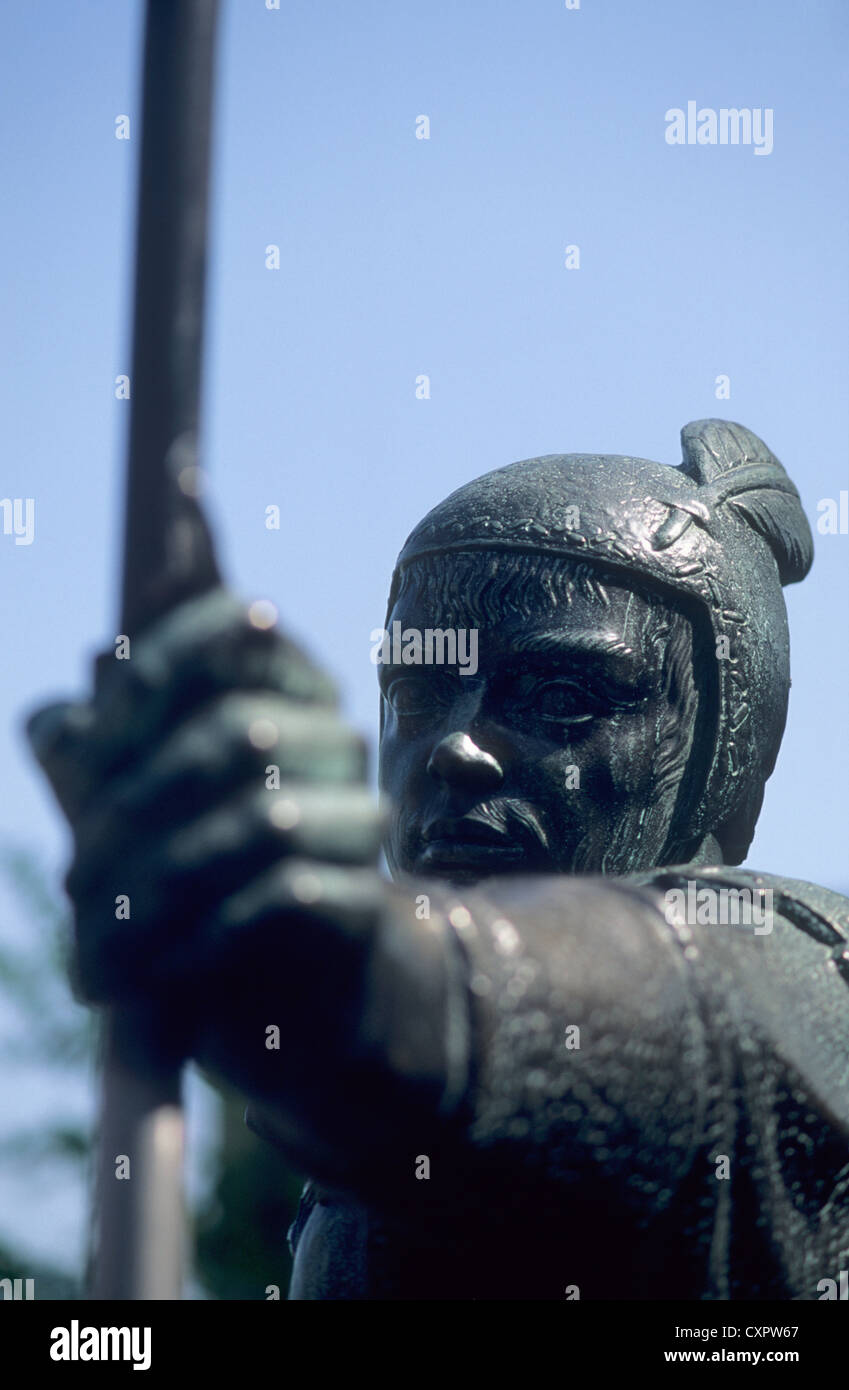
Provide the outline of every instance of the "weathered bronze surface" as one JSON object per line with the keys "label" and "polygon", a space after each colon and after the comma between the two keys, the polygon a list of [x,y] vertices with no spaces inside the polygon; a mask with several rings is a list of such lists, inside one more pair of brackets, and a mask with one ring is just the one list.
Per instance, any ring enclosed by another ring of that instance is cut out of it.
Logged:
{"label": "weathered bronze surface", "polygon": [[[76,908],[78,988],[93,1002],[164,1001],[183,1049],[245,1090],[251,1125],[311,1174],[294,1228],[293,1299],[820,1299],[849,1252],[849,901],[820,887],[741,870],[785,725],[790,657],[782,584],[802,580],[813,558],[810,532],[793,485],[767,446],[740,425],[704,420],[684,428],[681,469],[632,458],[570,455],[528,460],[483,476],[452,495],[414,529],[396,565],[386,620],[388,661],[381,662],[381,785],[391,801],[387,827],[365,788],[363,745],[339,717],[328,679],[279,631],[265,628],[222,590],[184,604],[135,641],[131,661],[100,661],[91,702],[50,707],[33,718],[30,735],[76,833],[68,887]],[[424,661],[425,636],[476,633],[475,662]],[[393,884],[375,866],[383,834]],[[130,918],[115,921],[116,896],[131,900]]]}

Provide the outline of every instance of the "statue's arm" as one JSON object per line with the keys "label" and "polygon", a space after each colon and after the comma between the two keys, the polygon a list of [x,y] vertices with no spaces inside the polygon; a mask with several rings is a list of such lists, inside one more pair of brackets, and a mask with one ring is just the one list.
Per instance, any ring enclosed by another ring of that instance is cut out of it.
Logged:
{"label": "statue's arm", "polygon": [[[702,1139],[705,1085],[709,1069],[704,1024],[692,993],[683,949],[649,895],[599,880],[548,878],[496,882],[464,894],[416,881],[402,888],[375,883],[376,900],[349,960],[317,945],[302,988],[270,973],[237,1001],[222,997],[199,1044],[199,1056],[251,1095],[250,1122],[303,1169],[355,1196],[409,1214],[416,1159],[430,1158],[432,1188],[446,1208],[468,1205],[468,1192],[530,1182],[590,1195],[636,1217],[668,1203]],[[279,1020],[286,1042],[278,1053],[264,1048],[263,1027]],[[298,1007],[318,990],[325,1002],[320,1010]],[[430,919],[416,916],[424,895],[429,899]]]}
{"label": "statue's arm", "polygon": [[[419,882],[391,887],[376,872],[382,821],[365,784],[362,744],[339,716],[327,678],[283,636],[260,627],[228,595],[214,594],[184,606],[134,644],[131,661],[102,660],[91,701],[50,707],[32,720],[30,735],[74,830],[75,854],[67,885],[75,906],[76,974],[80,994],[96,1003],[146,1000],[161,994],[194,1056],[242,1088],[293,1159],[316,1176],[390,1205],[405,1200],[416,1155],[433,1158],[430,1192],[442,1185],[446,1208],[472,1190],[505,1189],[521,1170],[586,1196],[589,1173],[600,1199],[622,1210],[657,1211],[683,1180],[703,1139],[704,1098],[724,1086],[749,1038],[744,1003],[718,1032],[706,973],[664,919],[656,893],[603,880],[501,878],[466,894]],[[779,1056],[786,1040],[767,1031],[765,1047]],[[818,1067],[815,1036],[802,1062],[814,1073]],[[802,986],[792,979],[783,985],[790,1008]],[[714,959],[711,939],[699,957]]]}
{"label": "statue's arm", "polygon": [[[268,1084],[249,1110],[253,1125],[302,1167],[407,1229],[410,1245],[430,1240],[438,1251],[452,1250],[459,1231],[472,1254],[466,1284],[492,1296],[512,1283],[523,1252],[539,1297],[559,1296],[573,1287],[588,1297],[667,1297],[671,1279],[683,1298],[710,1287],[714,1297],[818,1297],[818,1280],[834,1274],[831,1248],[849,1239],[849,1111],[845,1067],[849,1050],[849,998],[829,945],[777,912],[772,933],[757,937],[730,926],[667,923],[660,892],[609,879],[549,878],[493,881],[462,895],[421,883],[386,891],[381,924],[363,957],[363,1009],[337,1037],[335,1058],[317,1035],[304,1041],[317,1069],[273,1094],[282,1070],[266,1069]],[[424,892],[430,897],[431,921],[414,917]]]}

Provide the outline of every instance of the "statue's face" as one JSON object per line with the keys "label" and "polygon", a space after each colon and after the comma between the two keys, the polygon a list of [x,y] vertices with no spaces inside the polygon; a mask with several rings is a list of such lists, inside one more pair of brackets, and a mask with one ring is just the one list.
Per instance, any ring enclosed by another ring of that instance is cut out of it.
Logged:
{"label": "statue's face", "polygon": [[393,803],[385,853],[392,871],[432,875],[462,883],[501,873],[601,872],[620,873],[656,865],[669,831],[675,796],[692,737],[692,709],[683,728],[680,683],[670,677],[656,612],[637,593],[607,583],[600,593],[571,591],[567,602],[552,602],[551,585],[539,584],[539,600],[520,612],[507,602],[491,622],[480,624],[481,604],[456,591],[440,613],[413,577],[390,615],[387,628],[400,621],[401,629],[478,628],[478,670],[464,675],[459,666],[384,664],[379,667],[383,709],[379,783]]}

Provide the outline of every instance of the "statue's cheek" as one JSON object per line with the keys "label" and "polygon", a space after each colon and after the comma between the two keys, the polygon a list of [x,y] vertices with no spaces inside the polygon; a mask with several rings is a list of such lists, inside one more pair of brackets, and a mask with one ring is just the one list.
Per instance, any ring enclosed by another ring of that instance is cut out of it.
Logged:
{"label": "statue's cheek", "polygon": [[657,713],[653,706],[641,706],[638,710],[621,712],[608,722],[605,730],[606,758],[609,769],[611,794],[618,799],[648,797],[653,786],[655,762],[657,751]]}
{"label": "statue's cheek", "polygon": [[651,715],[643,710],[636,712],[620,712],[614,717],[593,720],[590,725],[578,727],[562,746],[538,759],[535,768],[528,762],[525,766],[523,781],[530,787],[535,779],[548,797],[571,798],[575,811],[588,810],[592,806],[605,812],[649,790],[653,773],[654,741]]}

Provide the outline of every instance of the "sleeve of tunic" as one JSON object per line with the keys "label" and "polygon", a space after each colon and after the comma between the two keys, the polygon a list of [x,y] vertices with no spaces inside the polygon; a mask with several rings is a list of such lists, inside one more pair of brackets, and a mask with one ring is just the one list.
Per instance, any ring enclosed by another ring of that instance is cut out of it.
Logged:
{"label": "sleeve of tunic", "polygon": [[458,1283],[493,1298],[521,1282],[522,1296],[538,1298],[811,1297],[849,1244],[849,996],[828,948],[777,913],[774,932],[761,936],[727,925],[693,926],[666,920],[661,891],[653,884],[590,878],[492,880],[470,892],[433,891],[431,919],[400,928],[394,913],[373,953],[357,1034],[346,1061],[300,1116],[268,1103],[251,1109],[254,1128],[300,1156],[304,1168],[379,1212],[404,1237],[451,1251]]}

